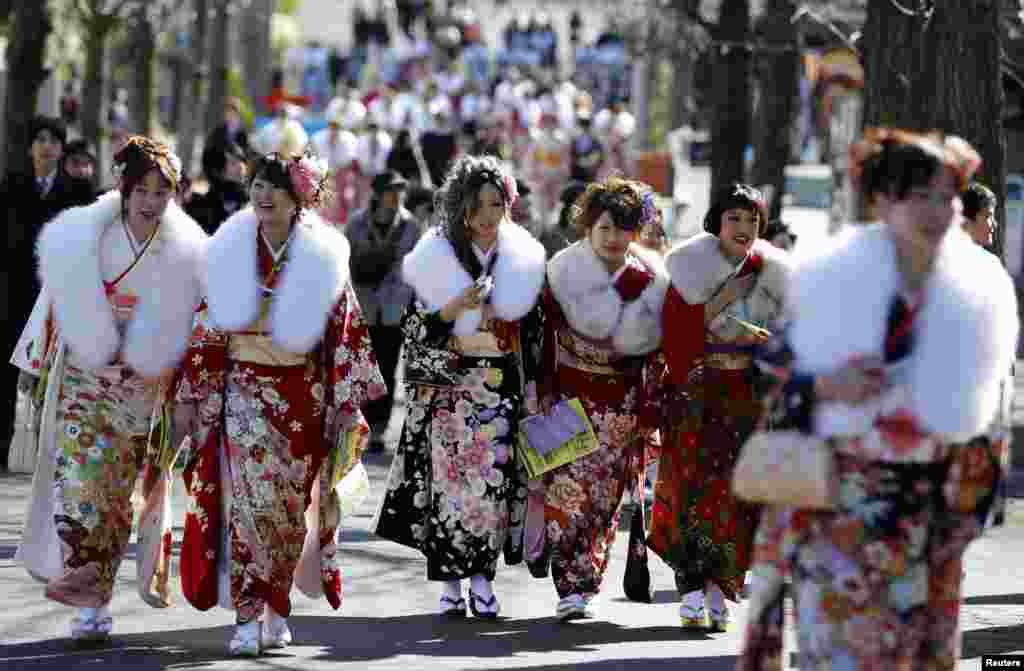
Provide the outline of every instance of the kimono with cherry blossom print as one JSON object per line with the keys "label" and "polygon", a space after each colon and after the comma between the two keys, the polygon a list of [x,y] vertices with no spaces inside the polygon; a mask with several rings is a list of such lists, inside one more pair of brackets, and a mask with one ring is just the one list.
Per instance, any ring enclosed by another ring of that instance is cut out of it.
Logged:
{"label": "kimono with cherry blossom print", "polygon": [[482,309],[466,312],[453,323],[442,322],[438,311],[473,282],[445,236],[437,228],[427,233],[403,262],[403,277],[417,292],[402,320],[408,412],[374,529],[379,536],[422,551],[427,560],[427,579],[445,582],[481,574],[492,581],[502,553],[508,565],[521,562],[526,504],[526,474],[515,453],[515,436],[524,412],[524,386],[537,377],[536,356],[540,334],[535,305],[544,280],[545,249],[523,228],[506,220],[500,225],[495,255],[485,269],[495,280],[489,301]]}
{"label": "kimono with cherry blossom print", "polygon": [[[905,290],[896,266],[894,246],[884,225],[856,230],[833,249],[797,268],[792,285],[793,321],[788,332],[759,354],[759,364],[775,381],[770,417],[772,424],[825,438],[834,455],[835,512],[766,507],[755,537],[753,570],[755,578],[739,671],[782,671],[783,584],[789,578],[797,614],[798,668],[823,669],[953,671],[959,663],[961,640],[959,625],[963,556],[969,543],[980,535],[999,495],[1006,445],[999,432],[1002,383],[1015,355],[1018,324],[1014,287],[998,260],[974,245],[958,228],[947,233],[924,288],[914,293]],[[814,398],[814,376],[834,369],[837,364],[863,355],[883,359],[886,385],[880,397],[856,406]],[[847,290],[866,269],[870,268],[872,281]]]}
{"label": "kimono with cherry blossom print", "polygon": [[612,275],[595,254],[588,239],[580,240],[556,255],[548,264],[548,286],[543,299],[544,337],[540,393],[544,407],[564,399],[579,398],[597,435],[601,449],[546,473],[541,480],[531,482],[531,529],[535,525],[533,509],[543,509],[543,536],[529,548],[534,575],[544,574],[548,560],[558,596],[598,594],[617,530],[625,491],[635,490],[645,469],[645,445],[657,426],[652,400],[661,376],[661,314],[669,279],[659,255],[631,244],[624,267]]}
{"label": "kimono with cherry blossom print", "polygon": [[218,604],[237,611],[240,622],[260,617],[266,604],[285,617],[291,610],[290,592],[293,583],[310,597],[325,596],[334,609],[340,607],[342,586],[336,539],[341,513],[336,486],[357,465],[369,431],[359,407],[385,391],[357,300],[348,280],[348,246],[342,235],[309,211],[303,213],[281,258],[275,259],[250,208],[227,220],[210,242],[206,266],[207,300],[200,312],[177,392],[178,402],[195,403],[199,414],[184,479],[192,497],[186,517],[181,569],[183,590],[191,605],[204,610]]}
{"label": "kimono with cherry blossom print", "polygon": [[[138,516],[138,593],[149,606],[170,606],[171,515],[169,506],[172,456],[163,453],[151,430],[163,392],[160,376],[173,371],[187,345],[195,307],[199,301],[198,263],[205,234],[175,203],[169,204],[153,237],[138,248],[120,219],[123,205],[119,192],[110,192],[90,206],[66,210],[43,229],[38,242],[42,290],[11,362],[25,372],[38,377],[36,400],[39,404],[38,453],[23,537],[15,556],[34,578],[46,583],[46,597],[70,606],[98,608],[110,602],[120,564]],[[132,500],[141,481],[142,515],[136,516]]]}

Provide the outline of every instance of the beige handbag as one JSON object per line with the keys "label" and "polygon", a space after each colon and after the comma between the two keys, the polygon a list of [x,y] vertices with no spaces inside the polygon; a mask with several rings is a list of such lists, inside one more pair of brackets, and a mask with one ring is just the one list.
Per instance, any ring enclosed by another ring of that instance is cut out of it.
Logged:
{"label": "beige handbag", "polygon": [[776,431],[757,431],[745,442],[735,467],[732,480],[733,493],[738,497],[754,503],[793,506],[805,509],[834,510],[834,488],[832,448],[828,442],[818,437],[793,430]]}

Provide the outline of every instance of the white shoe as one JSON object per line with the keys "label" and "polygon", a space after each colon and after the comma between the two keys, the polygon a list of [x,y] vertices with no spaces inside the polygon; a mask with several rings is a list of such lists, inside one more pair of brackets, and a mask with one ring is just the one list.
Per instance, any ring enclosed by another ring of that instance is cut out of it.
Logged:
{"label": "white shoe", "polygon": [[235,656],[258,657],[261,653],[261,637],[262,623],[258,620],[254,620],[250,622],[236,627],[236,631],[234,636],[229,643],[229,654]]}
{"label": "white shoe", "polygon": [[704,592],[701,590],[695,590],[685,594],[682,599],[679,611],[681,626],[684,628],[706,628],[707,624],[707,619],[704,602]]}
{"label": "white shoe", "polygon": [[706,601],[709,624],[709,628],[713,631],[724,632],[728,630],[731,623],[730,614],[725,601],[724,595],[720,589],[716,587],[708,591],[706,595]]}
{"label": "white shoe", "polygon": [[112,619],[107,608],[96,609],[92,608],[81,608],[76,616],[70,622],[70,634],[72,639],[77,642],[88,643],[96,643],[103,642],[109,639],[112,628]]}
{"label": "white shoe", "polygon": [[561,599],[556,608],[556,616],[563,621],[568,621],[580,619],[589,619],[596,616],[596,609],[593,604],[594,595],[590,594],[571,594]]}
{"label": "white shoe", "polygon": [[262,649],[280,649],[288,647],[292,641],[292,634],[287,623],[287,619],[276,614],[268,608],[268,611],[261,635],[261,641]]}

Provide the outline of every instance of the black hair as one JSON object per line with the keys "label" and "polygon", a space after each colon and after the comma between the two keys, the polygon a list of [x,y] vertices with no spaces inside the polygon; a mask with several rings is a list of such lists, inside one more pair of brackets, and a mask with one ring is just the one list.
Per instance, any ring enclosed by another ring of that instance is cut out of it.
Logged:
{"label": "black hair", "polygon": [[421,205],[428,202],[433,210],[434,205],[434,191],[428,188],[416,185],[412,185],[408,190],[405,203],[406,209],[413,211]]}
{"label": "black hair", "polygon": [[303,202],[296,191],[291,179],[289,170],[290,160],[284,156],[276,153],[272,153],[256,158],[252,163],[248,185],[249,189],[257,178],[264,179],[274,187],[284,189],[296,204],[296,208],[292,223],[293,225],[301,214]]}
{"label": "black hair", "polygon": [[705,231],[717,237],[721,231],[721,218],[723,213],[731,209],[743,209],[758,215],[758,236],[762,235],[767,224],[767,215],[764,197],[760,191],[749,185],[735,182],[720,188],[713,196],[710,207],[704,218],[703,227]]}
{"label": "black hair", "polygon": [[29,128],[29,145],[35,142],[40,132],[47,130],[58,139],[63,147],[67,142],[67,128],[64,122],[58,118],[54,117],[40,115],[35,117],[30,121]]}
{"label": "black hair", "polygon": [[579,198],[586,190],[587,185],[584,181],[574,180],[567,185],[562,191],[560,195],[560,200],[563,205],[559,214],[558,226],[563,229],[568,227],[572,222],[574,215],[574,205]]}
{"label": "black hair", "polygon": [[963,211],[963,216],[970,220],[974,220],[978,212],[984,209],[989,209],[994,210],[997,205],[997,199],[994,192],[984,185],[976,181],[972,181],[962,195]]}
{"label": "black hair", "polygon": [[96,155],[88,141],[84,139],[76,139],[66,144],[64,152],[64,158],[79,155],[89,157],[95,164],[96,160]]}
{"label": "black hair", "polygon": [[201,166],[203,174],[209,179],[220,178],[227,166],[227,159],[230,157],[242,162],[246,161],[246,152],[236,143],[230,142],[226,144],[216,142],[204,148],[201,158]]}
{"label": "black hair", "polygon": [[866,160],[863,167],[862,190],[865,195],[885,194],[898,200],[904,200],[911,189],[926,187],[938,171],[943,169],[944,161],[941,146],[918,142],[900,143],[890,140],[884,143],[880,152]]}

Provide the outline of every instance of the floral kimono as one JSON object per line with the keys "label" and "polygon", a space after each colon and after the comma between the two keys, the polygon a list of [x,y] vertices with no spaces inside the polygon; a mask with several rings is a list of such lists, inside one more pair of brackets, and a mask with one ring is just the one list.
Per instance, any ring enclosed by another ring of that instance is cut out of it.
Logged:
{"label": "floral kimono", "polygon": [[336,486],[357,465],[369,431],[358,408],[385,391],[371,348],[368,331],[348,280],[348,245],[341,234],[310,211],[305,211],[277,259],[260,232],[255,214],[249,207],[226,221],[209,243],[206,268],[207,294],[182,371],[177,401],[197,404],[198,418],[184,478],[192,500],[186,516],[181,565],[183,591],[192,605],[204,611],[217,603],[237,611],[241,622],[260,616],[268,603],[281,616],[289,615],[292,582],[310,597],[324,595],[335,609],[341,604],[341,574],[335,541],[341,514]]}
{"label": "floral kimono", "polygon": [[[704,589],[708,579],[718,584],[727,599],[738,600],[745,572],[749,568],[752,540],[756,525],[756,508],[732,497],[730,484],[732,471],[741,446],[753,430],[762,407],[754,392],[754,367],[749,328],[737,320],[771,329],[781,315],[788,265],[785,253],[759,240],[738,269],[721,255],[718,237],[704,232],[671,251],[666,261],[672,280],[664,311],[665,343],[663,349],[669,370],[662,400],[662,425],[663,451],[659,466],[648,545],[675,570],[680,594]],[[709,323],[705,324],[705,304],[711,301],[731,277],[756,274],[752,290],[747,295],[729,305]],[[695,367],[703,366],[703,380],[689,380]]]}
{"label": "floral kimono", "polygon": [[421,551],[426,556],[428,580],[448,581],[480,574],[493,581],[500,553],[509,565],[521,561],[526,499],[526,475],[514,452],[515,438],[523,413],[524,385],[537,377],[530,340],[539,338],[535,307],[544,279],[545,250],[525,229],[508,221],[501,223],[493,256],[483,267],[494,279],[494,287],[484,308],[465,312],[451,324],[441,321],[438,311],[474,282],[458,260],[449,241],[438,228],[427,233],[403,262],[403,277],[417,292],[402,321],[406,362],[407,416],[374,528],[377,535]]}
{"label": "floral kimono", "polygon": [[205,234],[175,203],[170,203],[153,238],[139,245],[121,222],[121,195],[112,191],[90,206],[67,210],[44,228],[38,243],[43,289],[11,362],[38,379],[35,399],[39,407],[38,448],[32,494],[22,540],[16,556],[34,578],[47,583],[46,597],[67,605],[99,609],[110,602],[119,565],[134,526],[132,496],[144,470],[143,513],[139,521],[139,594],[149,604],[159,608],[170,604],[168,584],[171,546],[169,499],[171,454],[161,453],[161,442],[150,440],[162,390],[158,378],[175,366],[186,348],[194,310],[199,301],[198,260]]}
{"label": "floral kimono", "polygon": [[549,287],[543,299],[544,328],[542,405],[546,407],[563,399],[579,398],[597,435],[601,449],[545,474],[539,498],[543,503],[544,545],[533,556],[536,575],[545,572],[544,562],[550,557],[552,577],[559,597],[598,594],[617,530],[624,492],[635,489],[645,469],[645,443],[657,428],[651,403],[660,373],[661,315],[669,279],[659,255],[634,244],[629,249],[624,267],[611,275],[585,238],[562,251],[550,261],[547,272]]}
{"label": "floral kimono", "polygon": [[[1014,358],[1018,326],[1014,287],[997,259],[972,244],[958,229],[948,233],[924,289],[916,296],[903,290],[895,259],[895,248],[883,224],[856,231],[838,248],[808,263],[795,274],[792,291],[795,319],[785,339],[768,348],[761,363],[777,381],[772,421],[825,438],[833,451],[836,511],[820,512],[784,507],[766,508],[755,539],[754,582],[740,671],[782,670],[783,582],[789,577],[798,616],[799,669],[824,668],[954,670],[960,655],[959,617],[963,555],[969,543],[980,534],[998,492],[1007,445],[1005,440],[992,440],[991,423],[997,419],[1001,384]],[[884,360],[887,385],[880,397],[857,406],[815,400],[813,376],[830,371],[855,356],[879,356]],[[870,268],[872,282],[861,282],[865,267]]]}

